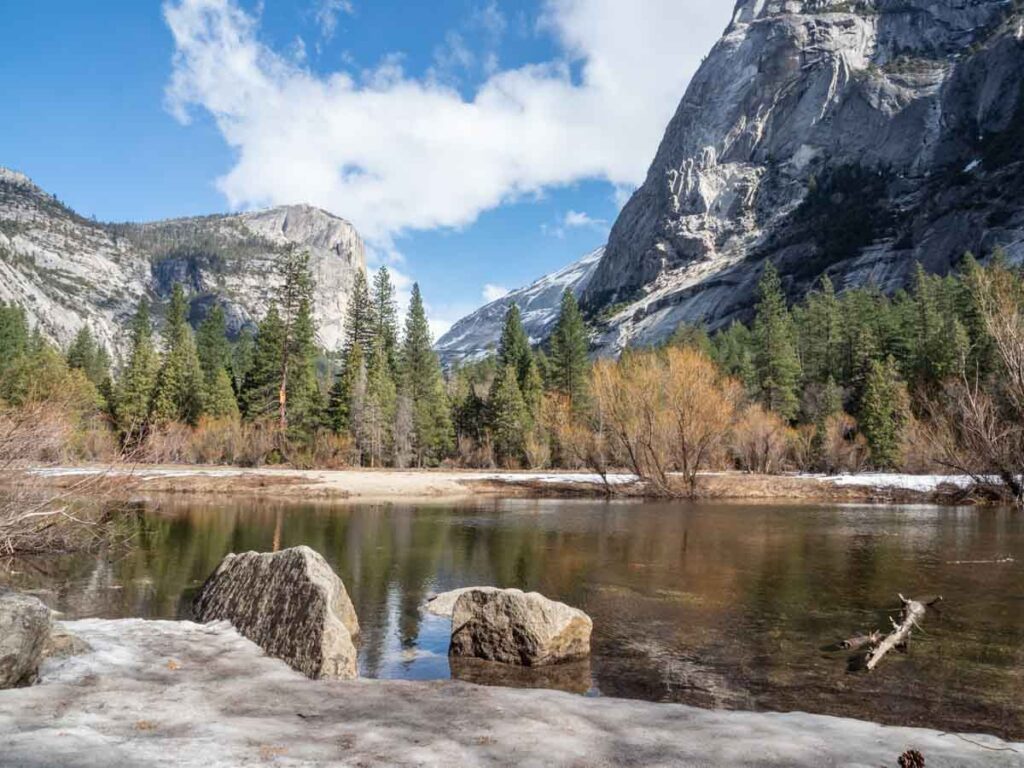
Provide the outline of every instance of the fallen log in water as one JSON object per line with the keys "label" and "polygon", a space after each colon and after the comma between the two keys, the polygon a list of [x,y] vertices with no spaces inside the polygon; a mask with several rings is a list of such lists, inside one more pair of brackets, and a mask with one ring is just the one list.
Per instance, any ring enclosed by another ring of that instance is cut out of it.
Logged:
{"label": "fallen log in water", "polygon": [[890,650],[897,649],[906,651],[911,633],[914,627],[919,628],[927,609],[942,600],[941,597],[912,600],[899,595],[901,606],[898,621],[891,619],[892,631],[886,635],[877,630],[856,635],[841,641],[832,646],[828,650],[847,650],[857,652],[849,660],[850,671],[863,670],[872,671]]}
{"label": "fallen log in water", "polygon": [[912,631],[915,626],[920,627],[920,621],[924,618],[927,607],[935,604],[940,601],[942,597],[937,597],[926,603],[918,600],[907,599],[903,595],[899,595],[902,605],[899,622],[892,620],[893,631],[878,643],[868,652],[865,663],[866,670],[871,671],[879,664],[886,654],[894,648],[905,648],[909,640]]}

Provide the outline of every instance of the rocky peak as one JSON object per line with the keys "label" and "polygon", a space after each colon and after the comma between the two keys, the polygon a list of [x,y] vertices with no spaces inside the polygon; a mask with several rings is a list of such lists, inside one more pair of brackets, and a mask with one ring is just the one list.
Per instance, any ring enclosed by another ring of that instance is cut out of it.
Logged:
{"label": "rocky peak", "polygon": [[827,271],[840,286],[874,282],[886,289],[904,284],[917,260],[933,271],[946,272],[968,249],[984,255],[998,245],[1022,251],[1024,188],[1018,180],[1024,153],[1024,56],[1019,9],[1003,0],[739,0],[731,24],[693,78],[668,127],[645,182],[625,206],[612,229],[606,252],[584,294],[584,306],[596,318],[612,305],[619,307],[601,342],[608,349],[661,340],[681,321],[703,321],[714,327],[749,311],[761,263],[768,257],[778,265],[792,294],[798,295]]}
{"label": "rocky peak", "polygon": [[86,322],[113,352],[122,346],[128,320],[140,296],[147,295],[156,302],[157,315],[176,281],[185,285],[191,301],[191,320],[200,322],[213,302],[224,306],[231,333],[258,321],[267,308],[275,286],[277,262],[286,247],[308,248],[317,285],[314,310],[323,344],[332,349],[341,341],[348,298],[355,274],[366,269],[363,242],[350,222],[308,205],[287,206],[239,214],[181,218],[143,224],[106,224],[84,219],[18,172],[0,168],[0,300],[16,301],[26,307],[33,322],[54,341],[65,346]]}

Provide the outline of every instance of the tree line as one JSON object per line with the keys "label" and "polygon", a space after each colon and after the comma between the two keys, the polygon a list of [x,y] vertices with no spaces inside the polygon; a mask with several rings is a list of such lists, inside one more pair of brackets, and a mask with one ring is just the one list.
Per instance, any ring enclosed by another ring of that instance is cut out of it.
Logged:
{"label": "tree line", "polygon": [[415,284],[401,330],[394,284],[383,266],[369,284],[361,272],[355,278],[340,349],[326,352],[317,341],[309,253],[295,249],[283,256],[271,303],[255,327],[229,342],[223,309],[215,304],[193,332],[185,290],[174,285],[158,343],[148,300],[140,300],[119,371],[112,375],[110,357],[85,326],[63,353],[47,343],[16,305],[0,304],[0,400],[11,409],[33,402],[59,402],[72,453],[128,452],[145,460],[253,464],[285,462],[301,466],[463,466],[628,468],[667,492],[679,482],[693,494],[699,471],[711,467],[758,471],[952,470],[985,479],[993,474],[1019,499],[1024,446],[1024,290],[1020,273],[997,254],[985,268],[968,255],[958,272],[941,278],[918,268],[910,288],[890,296],[871,286],[837,293],[826,275],[806,297],[790,307],[778,273],[769,261],[762,272],[753,319],[709,334],[699,326],[681,326],[667,343],[655,349],[627,349],[618,360],[590,361],[589,330],[571,291],[563,295],[555,330],[541,344],[527,336],[518,307],[510,303],[495,353],[444,373],[434,350],[420,288]]}

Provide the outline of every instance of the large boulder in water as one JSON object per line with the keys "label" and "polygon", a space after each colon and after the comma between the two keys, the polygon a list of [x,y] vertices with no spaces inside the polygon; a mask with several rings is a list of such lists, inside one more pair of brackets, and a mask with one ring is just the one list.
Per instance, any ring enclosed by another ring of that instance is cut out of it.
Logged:
{"label": "large boulder in water", "polygon": [[452,631],[449,655],[455,657],[469,657],[525,666],[540,666],[589,656],[592,621],[583,611],[549,599],[536,592],[525,593],[520,590],[470,589],[463,592],[455,602],[452,614]]}
{"label": "large boulder in water", "polygon": [[29,685],[35,681],[40,663],[44,656],[51,630],[51,614],[49,608],[36,598],[11,592],[0,594],[0,689]]}
{"label": "large boulder in water", "polygon": [[353,640],[360,630],[355,611],[344,585],[321,555],[305,545],[273,553],[250,552],[227,555],[196,596],[193,607],[197,621],[229,620],[241,634],[261,647],[267,654],[281,659],[310,678],[353,678],[357,676],[356,651]]}

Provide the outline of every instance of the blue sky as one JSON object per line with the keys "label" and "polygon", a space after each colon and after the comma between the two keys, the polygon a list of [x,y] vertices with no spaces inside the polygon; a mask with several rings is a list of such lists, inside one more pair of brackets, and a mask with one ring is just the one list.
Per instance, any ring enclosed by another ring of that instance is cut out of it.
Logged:
{"label": "blue sky", "polygon": [[83,214],[106,220],[146,220],[300,202],[317,204],[353,221],[369,243],[372,264],[387,263],[404,282],[419,280],[438,331],[489,297],[530,281],[602,244],[624,198],[641,180],[689,76],[729,20],[725,0],[525,0],[501,3],[496,0],[170,0],[109,0],[99,3],[62,0],[46,3],[15,2],[4,8],[4,52],[0,59],[0,97],[9,107],[0,123],[0,163],[22,171]]}

